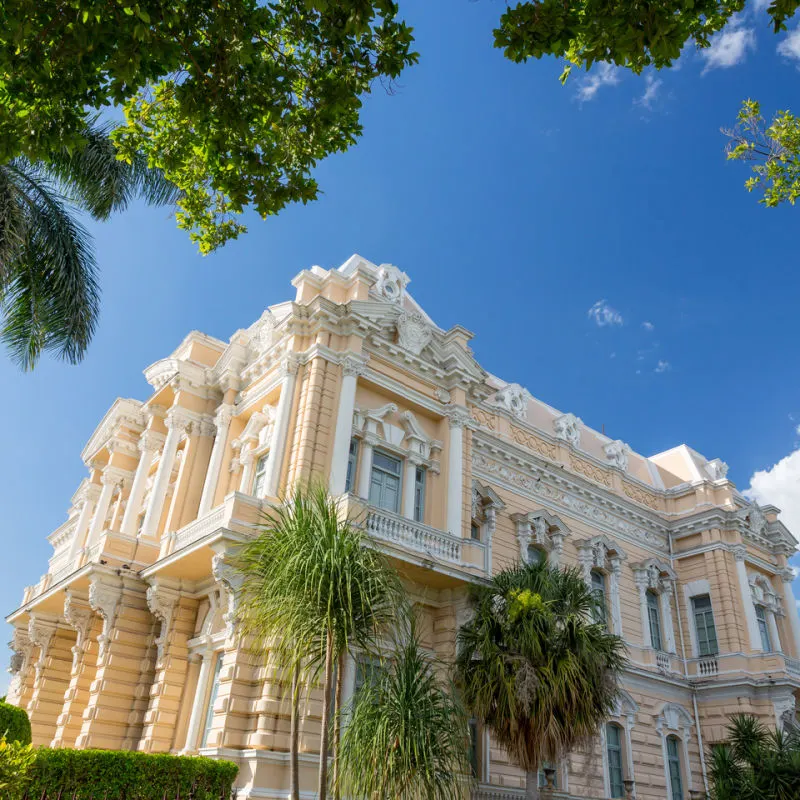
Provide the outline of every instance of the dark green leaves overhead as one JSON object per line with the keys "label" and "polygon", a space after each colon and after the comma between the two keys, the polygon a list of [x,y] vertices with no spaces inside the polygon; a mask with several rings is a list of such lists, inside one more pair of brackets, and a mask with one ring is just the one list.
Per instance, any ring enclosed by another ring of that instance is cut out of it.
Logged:
{"label": "dark green leaves overhead", "polygon": [[249,205],[265,218],[291,203],[313,201],[319,190],[311,173],[318,160],[350,146],[360,134],[361,97],[378,80],[394,80],[406,65],[414,62],[411,29],[399,19],[397,5],[389,0],[290,0],[268,4],[254,0],[185,0],[171,3],[149,0],[5,0],[0,19],[0,164],[19,154],[36,161],[63,147],[82,149],[88,113],[114,103],[124,107],[125,123],[113,134],[120,153],[129,162],[142,156],[150,167],[159,167],[180,192],[178,221],[206,253],[244,230],[236,217]]}

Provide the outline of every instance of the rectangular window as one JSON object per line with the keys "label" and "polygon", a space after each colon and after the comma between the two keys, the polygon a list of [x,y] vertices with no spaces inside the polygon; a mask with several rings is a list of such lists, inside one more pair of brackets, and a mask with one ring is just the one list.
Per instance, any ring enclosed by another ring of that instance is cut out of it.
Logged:
{"label": "rectangular window", "polygon": [[426,469],[423,467],[417,467],[415,471],[414,509],[414,520],[420,522],[424,521],[425,500],[426,480]]}
{"label": "rectangular window", "polygon": [[399,514],[401,475],[401,461],[382,452],[376,450],[373,455],[373,461],[369,497],[369,501],[371,505]]}
{"label": "rectangular window", "polygon": [[683,800],[682,780],[679,745],[679,739],[675,736],[668,736],[667,741],[668,770],[671,792],[671,800]]}
{"label": "rectangular window", "polygon": [[610,798],[623,798],[625,795],[621,729],[618,724],[606,724],[606,741]]}
{"label": "rectangular window", "polygon": [[205,717],[204,729],[199,747],[203,748],[206,746],[209,734],[212,726],[214,714],[214,705],[216,701],[219,689],[220,675],[223,660],[222,653],[218,653],[216,657],[211,687],[209,694]]}
{"label": "rectangular window", "polygon": [[356,657],[353,695],[356,696],[365,685],[374,686],[378,679],[383,668],[381,662],[377,657],[362,654]]}
{"label": "rectangular window", "polygon": [[651,642],[651,646],[659,651],[663,650],[662,642],[659,599],[655,592],[648,591],[646,595],[647,607]]}
{"label": "rectangular window", "polygon": [[539,769],[538,774],[538,785],[540,789],[547,787],[547,780],[545,770],[545,768],[549,769],[551,768],[555,769],[555,773],[553,777],[554,784],[554,788],[558,789],[559,782],[558,779],[558,766],[547,761],[545,761]]}
{"label": "rectangular window", "polygon": [[692,597],[692,606],[698,645],[699,656],[717,655],[719,651],[710,597],[706,595]]}
{"label": "rectangular window", "polygon": [[264,454],[259,457],[256,463],[255,473],[253,485],[253,495],[259,498],[263,497],[268,456],[268,454]]}
{"label": "rectangular window", "polygon": [[772,645],[764,607],[760,605],[755,605],[755,612],[761,639],[762,648],[764,652],[772,652]]}
{"label": "rectangular window", "polygon": [[608,625],[605,577],[603,573],[593,570],[591,574],[592,590],[594,596],[597,604],[595,611],[595,621]]}
{"label": "rectangular window", "polygon": [[354,491],[357,466],[358,452],[358,440],[354,438],[351,439],[348,457],[345,490],[346,492],[350,492]]}
{"label": "rectangular window", "polygon": [[477,541],[481,541],[481,528],[480,524],[473,521],[471,524],[471,539]]}
{"label": "rectangular window", "polygon": [[468,760],[473,778],[476,780],[481,780],[480,769],[479,725],[475,719],[470,719],[468,723],[469,745]]}

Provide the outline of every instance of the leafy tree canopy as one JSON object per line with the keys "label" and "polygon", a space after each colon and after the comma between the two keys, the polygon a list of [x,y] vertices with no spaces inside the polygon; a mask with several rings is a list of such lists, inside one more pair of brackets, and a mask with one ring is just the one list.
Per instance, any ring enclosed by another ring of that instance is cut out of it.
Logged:
{"label": "leafy tree canopy", "polygon": [[[597,61],[607,62],[640,73],[645,67],[652,66],[658,69],[671,66],[679,57],[684,45],[691,41],[701,48],[709,46],[711,35],[723,28],[733,15],[744,8],[745,0],[652,0],[640,3],[609,3],[604,0],[527,0],[505,10],[495,33],[495,45],[503,49],[506,57],[515,62],[551,55],[565,58],[568,64],[561,78],[565,80],[573,66],[589,68]],[[800,4],[800,0],[773,0],[767,9],[776,32],[786,27],[786,23]]]}
{"label": "leafy tree canopy", "polygon": [[121,157],[128,161],[144,155],[150,167],[158,167],[180,191],[178,221],[205,254],[245,230],[237,216],[249,205],[265,218],[293,202],[314,200],[319,190],[311,172],[319,159],[347,148],[360,136],[361,97],[378,80],[394,80],[406,65],[416,62],[411,28],[398,18],[398,6],[391,0],[289,0],[267,3],[257,0],[57,0],[4,0],[0,17],[0,165],[16,157],[43,163],[65,147],[76,151],[85,146],[84,130],[95,112],[111,105],[123,107],[124,121],[112,134]]}

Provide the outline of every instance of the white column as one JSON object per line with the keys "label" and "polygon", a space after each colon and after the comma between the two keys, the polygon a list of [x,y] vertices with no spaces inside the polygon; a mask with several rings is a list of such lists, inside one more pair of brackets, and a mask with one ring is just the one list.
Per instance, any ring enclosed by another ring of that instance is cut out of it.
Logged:
{"label": "white column", "polygon": [[283,379],[281,391],[275,418],[273,434],[268,458],[265,471],[264,486],[265,497],[276,497],[278,492],[284,453],[286,445],[298,365],[294,359],[287,358],[282,365]]}
{"label": "white column", "polygon": [[83,490],[83,499],[81,508],[76,525],[67,560],[69,564],[73,564],[78,555],[79,551],[83,548],[93,509],[98,499],[100,492],[100,487],[96,484],[88,483]]}
{"label": "white column", "polygon": [[182,752],[186,754],[196,752],[198,740],[206,699],[213,658],[213,651],[209,649],[200,654],[201,662],[190,718],[187,730],[186,742]]}
{"label": "white column", "polygon": [[643,646],[646,648],[652,648],[652,642],[647,604],[648,579],[646,570],[634,570],[634,578],[638,593],[643,634],[642,635]]}
{"label": "white column", "polygon": [[91,547],[98,542],[102,534],[114,490],[122,479],[123,473],[116,468],[108,466],[104,469],[101,479],[102,487],[87,538],[87,548]]}
{"label": "white column", "polygon": [[357,377],[364,372],[365,366],[363,361],[352,356],[346,356],[342,362],[342,377],[336,421],[332,454],[329,489],[332,496],[338,496],[344,493],[345,487],[355,405]]}
{"label": "white column", "polygon": [[663,580],[661,584],[660,600],[662,624],[664,631],[664,642],[666,651],[672,654],[676,653],[674,629],[671,606],[671,598],[673,594],[673,585],[671,581]]}
{"label": "white column", "polygon": [[621,609],[620,604],[619,578],[621,571],[621,559],[614,557],[610,559],[609,586],[611,612],[613,633],[618,636],[622,637]]}
{"label": "white column", "polygon": [[552,547],[548,555],[549,564],[553,567],[559,567],[563,548],[564,535],[559,532],[552,532],[551,537]]}
{"label": "white column", "polygon": [[406,519],[414,520],[414,506],[416,475],[416,471],[418,464],[417,460],[411,457],[407,457],[405,461],[402,506],[402,514]]}
{"label": "white column", "polygon": [[361,441],[359,448],[359,456],[360,460],[358,472],[358,489],[357,493],[360,498],[368,501],[371,479],[373,457],[374,441],[371,435],[366,435]]}
{"label": "white column", "polygon": [[150,430],[146,430],[141,434],[138,444],[140,456],[129,495],[121,526],[121,533],[131,536],[135,536],[137,532],[137,524],[146,487],[149,470],[155,452],[164,439],[162,435]]}
{"label": "white column", "polygon": [[154,538],[157,532],[180,438],[190,421],[183,410],[178,407],[174,407],[170,411],[165,423],[168,429],[157,470],[153,487],[141,531],[141,538]]}
{"label": "white column", "polygon": [[469,420],[465,409],[453,407],[448,412],[450,422],[449,431],[446,516],[446,528],[452,534],[458,537],[462,536],[463,473],[463,429]]}
{"label": "white column", "polygon": [[800,658],[800,616],[792,588],[792,583],[794,579],[794,574],[791,569],[787,569],[781,573],[781,578],[783,582],[783,586],[784,608],[789,620],[792,633],[793,644],[794,648],[784,647],[787,654],[792,653],[796,658]]}
{"label": "white column", "polygon": [[233,413],[234,406],[230,404],[221,404],[216,413],[214,421],[216,432],[202,493],[198,511],[198,517],[204,515],[211,509],[219,480],[220,471],[227,441],[228,432]]}
{"label": "white column", "polygon": [[762,652],[762,647],[749,582],[747,576],[745,560],[746,550],[743,546],[736,546],[733,551],[736,564],[736,568],[744,610],[750,642],[750,646],[753,651]]}

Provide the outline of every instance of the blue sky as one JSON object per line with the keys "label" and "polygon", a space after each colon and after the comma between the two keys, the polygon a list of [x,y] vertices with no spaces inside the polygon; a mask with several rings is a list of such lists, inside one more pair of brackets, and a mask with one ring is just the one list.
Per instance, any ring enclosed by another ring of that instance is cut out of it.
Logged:
{"label": "blue sky", "polygon": [[170,352],[192,328],[224,339],[256,319],[267,305],[293,297],[290,278],[309,265],[337,266],[355,251],[375,262],[393,262],[412,276],[411,293],[443,328],[459,322],[475,332],[474,349],[479,362],[499,377],[524,384],[534,395],[649,455],[684,442],[711,458],[723,458],[739,488],[747,488],[754,473],[759,497],[783,505],[800,535],[800,434],[800,376],[792,355],[799,331],[796,233],[800,209],[765,210],[743,188],[747,168],[725,161],[720,127],[731,124],[744,97],[760,98],[766,112],[796,104],[800,34],[773,36],[763,9],[749,9],[707,56],[686,51],[677,70],[639,77],[602,68],[559,85],[561,64],[554,59],[514,66],[492,47],[492,27],[504,6],[491,2],[400,0],[406,17],[416,30],[420,64],[404,73],[393,97],[378,89],[364,105],[364,137],[350,152],[327,160],[317,170],[324,196],[314,205],[292,208],[267,222],[251,217],[248,235],[203,259],[166,211],[137,208],[105,224],[92,226],[102,271],[103,309],[101,324],[86,360],[76,368],[44,360],[33,374],[22,374],[0,357],[0,417],[5,422],[0,476],[5,562],[0,583],[0,606],[8,612],[18,606],[23,588],[44,573],[51,550],[45,537],[64,521],[71,495],[86,473],[79,452],[116,396],[147,397],[142,369]]}

